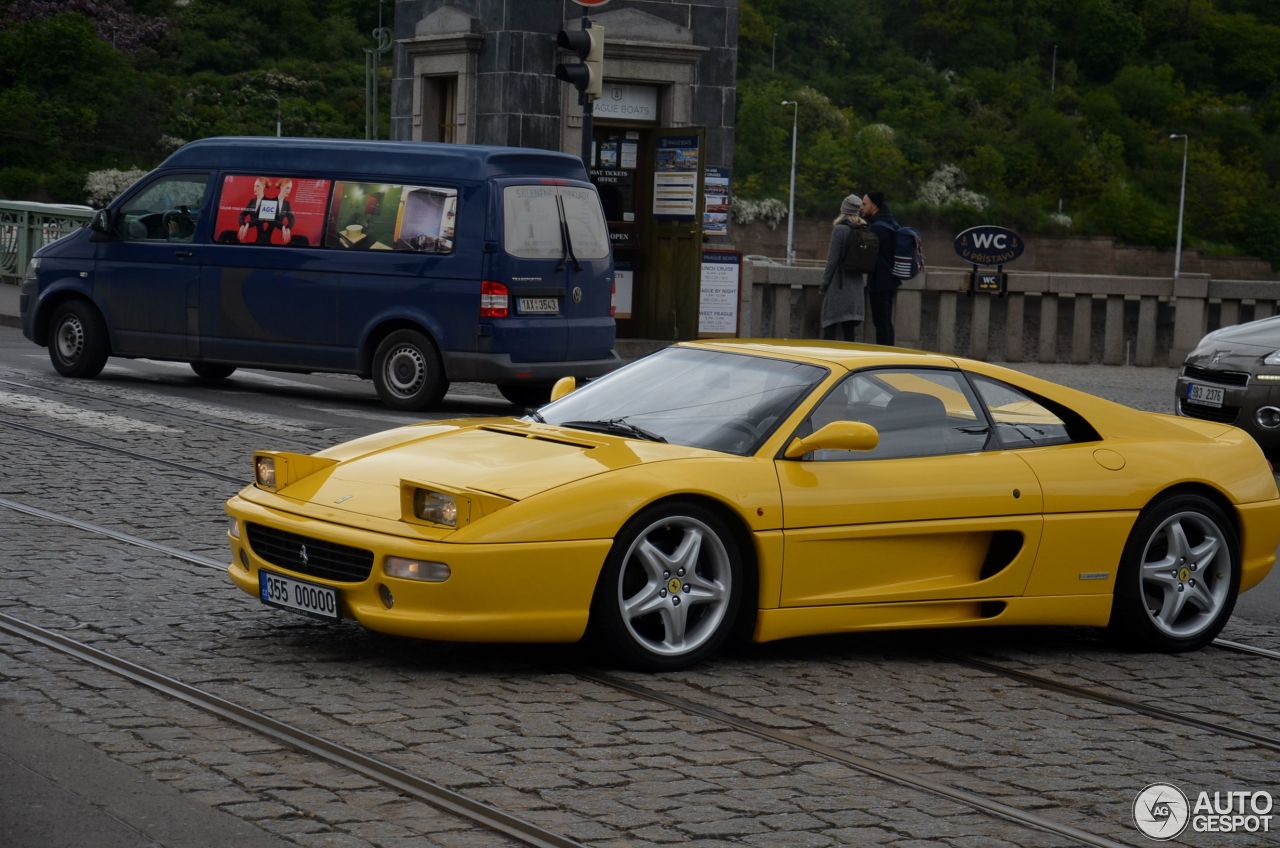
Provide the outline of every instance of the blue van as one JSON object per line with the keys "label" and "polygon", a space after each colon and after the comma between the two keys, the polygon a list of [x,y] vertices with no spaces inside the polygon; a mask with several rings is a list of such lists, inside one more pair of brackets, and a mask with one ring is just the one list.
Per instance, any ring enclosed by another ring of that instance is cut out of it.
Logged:
{"label": "blue van", "polygon": [[201,379],[224,380],[238,367],[304,372],[346,372],[372,378],[383,403],[398,409],[426,409],[442,399],[451,381],[493,382],[513,402],[528,406],[546,400],[551,383],[560,376],[595,377],[616,367],[612,258],[602,206],[579,158],[535,149],[399,142],[263,138],[213,138],[187,144],[95,216],[91,225],[39,250],[29,267],[20,298],[24,335],[48,349],[54,368],[67,377],[94,377],[111,356],[187,361]]}

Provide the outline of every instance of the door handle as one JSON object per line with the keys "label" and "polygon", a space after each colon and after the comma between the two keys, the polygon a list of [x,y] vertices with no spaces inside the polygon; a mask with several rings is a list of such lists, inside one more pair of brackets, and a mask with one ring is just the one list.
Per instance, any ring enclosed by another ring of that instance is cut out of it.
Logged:
{"label": "door handle", "polygon": [[174,255],[179,258],[189,258],[193,256],[193,252],[189,250],[176,250]]}

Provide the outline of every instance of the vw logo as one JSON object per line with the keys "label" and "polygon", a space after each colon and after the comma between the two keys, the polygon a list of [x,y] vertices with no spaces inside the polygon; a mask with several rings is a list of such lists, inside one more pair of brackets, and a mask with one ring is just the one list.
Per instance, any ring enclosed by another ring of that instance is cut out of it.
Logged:
{"label": "vw logo", "polygon": [[299,558],[301,563],[305,566],[309,564],[309,557],[306,544],[300,545]]}
{"label": "vw logo", "polygon": [[580,304],[582,300],[583,296],[583,292],[581,287],[574,287],[572,291],[572,299],[575,304]]}

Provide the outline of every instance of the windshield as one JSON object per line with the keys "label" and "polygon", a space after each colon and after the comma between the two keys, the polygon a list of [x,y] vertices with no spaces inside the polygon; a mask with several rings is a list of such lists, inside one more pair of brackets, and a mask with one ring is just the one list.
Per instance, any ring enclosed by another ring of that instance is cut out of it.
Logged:
{"label": "windshield", "polygon": [[651,355],[582,388],[538,411],[546,423],[599,431],[742,455],[754,452],[797,403],[828,373],[824,368],[808,364],[719,351],[672,347]]}

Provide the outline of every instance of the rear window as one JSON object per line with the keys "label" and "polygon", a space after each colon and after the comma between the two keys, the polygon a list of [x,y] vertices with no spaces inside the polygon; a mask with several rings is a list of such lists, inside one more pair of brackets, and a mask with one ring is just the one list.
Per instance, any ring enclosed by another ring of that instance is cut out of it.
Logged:
{"label": "rear window", "polygon": [[593,189],[540,184],[534,185],[510,186],[504,189],[504,250],[512,256],[528,259],[559,259],[571,253],[579,259],[600,259],[609,257],[608,232],[598,197]]}

